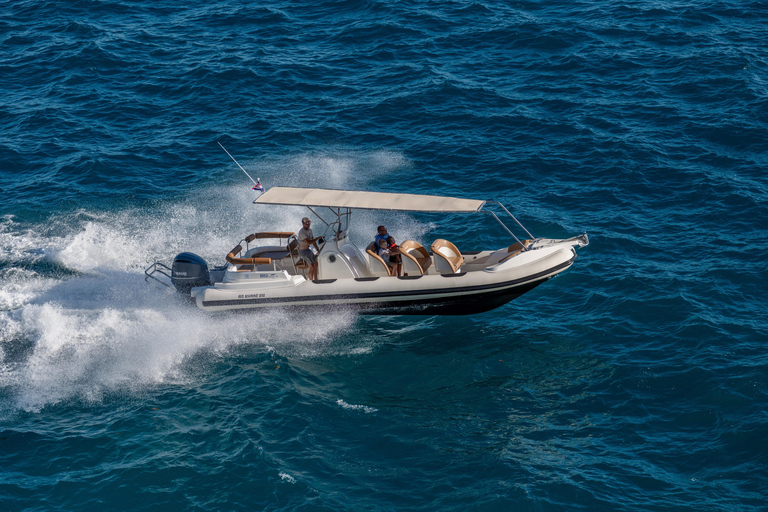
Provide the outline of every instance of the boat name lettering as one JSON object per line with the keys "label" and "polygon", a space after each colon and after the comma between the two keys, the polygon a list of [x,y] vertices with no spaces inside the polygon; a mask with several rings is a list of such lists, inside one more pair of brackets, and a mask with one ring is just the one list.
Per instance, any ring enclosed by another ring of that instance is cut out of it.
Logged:
{"label": "boat name lettering", "polygon": [[238,296],[238,299],[242,299],[259,298],[264,298],[266,294],[263,293],[259,294],[243,294]]}

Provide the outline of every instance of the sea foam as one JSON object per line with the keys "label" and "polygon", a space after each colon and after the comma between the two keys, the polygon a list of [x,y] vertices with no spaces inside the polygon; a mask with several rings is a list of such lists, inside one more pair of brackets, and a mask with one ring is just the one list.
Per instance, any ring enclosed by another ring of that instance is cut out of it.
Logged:
{"label": "sea foam", "polygon": [[[175,254],[188,250],[199,254],[212,265],[223,263],[223,256],[247,234],[258,231],[295,231],[306,210],[298,207],[252,205],[255,195],[247,185],[213,185],[181,199],[112,211],[81,210],[56,214],[41,225],[24,225],[7,216],[0,229],[3,280],[0,289],[0,387],[16,406],[30,411],[71,398],[99,401],[108,392],[131,390],[187,378],[180,369],[185,359],[201,350],[222,353],[239,344],[258,344],[269,350],[315,354],[324,342],[353,325],[356,316],[346,311],[305,314],[301,321],[313,328],[296,332],[296,315],[286,311],[255,312],[242,314],[212,314],[203,312],[181,296],[168,297],[145,283],[143,270],[157,259],[169,264]],[[284,175],[281,180],[301,178],[310,185],[321,184],[311,170],[319,167],[328,184],[338,186],[369,164],[381,167],[404,165],[402,156],[386,153],[356,156],[346,153],[334,156],[304,155],[262,165]],[[357,213],[353,238],[364,244],[380,222],[386,222],[401,239],[421,237],[427,228],[407,215],[365,211]],[[263,169],[254,171],[268,187],[280,182]],[[314,230],[321,233],[325,226],[318,221]],[[356,345],[347,349],[357,352],[366,350]]]}

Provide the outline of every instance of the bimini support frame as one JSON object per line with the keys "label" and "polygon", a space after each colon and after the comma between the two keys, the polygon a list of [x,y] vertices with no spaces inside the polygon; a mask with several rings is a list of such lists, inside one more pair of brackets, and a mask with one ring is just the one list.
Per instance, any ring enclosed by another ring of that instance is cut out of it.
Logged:
{"label": "bimini support frame", "polygon": [[[489,210],[482,209],[477,211],[481,213],[487,213],[493,216],[496,220],[515,240],[518,243],[522,246],[522,250],[525,251],[529,250],[518,238],[502,221],[494,212]],[[536,239],[522,224],[515,216],[511,214],[503,204],[497,201],[490,200],[486,200],[484,204],[496,204],[506,212],[528,235],[532,239]]]}

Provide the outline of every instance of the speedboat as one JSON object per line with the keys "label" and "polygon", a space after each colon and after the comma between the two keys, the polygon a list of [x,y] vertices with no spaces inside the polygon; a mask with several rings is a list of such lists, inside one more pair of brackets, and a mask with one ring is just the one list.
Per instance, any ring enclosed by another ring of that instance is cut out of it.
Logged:
{"label": "speedboat", "polygon": [[[274,205],[304,206],[325,225],[323,236],[317,243],[317,279],[308,280],[308,263],[299,256],[297,234],[290,232],[259,232],[247,235],[226,255],[226,264],[210,269],[203,258],[187,251],[176,256],[171,267],[157,262],[145,270],[147,282],[159,287],[158,283],[192,298],[200,309],[207,311],[244,310],[271,308],[351,308],[367,314],[433,314],[456,315],[479,313],[499,307],[568,269],[577,257],[575,248],[589,245],[587,233],[561,240],[534,237],[500,202],[426,195],[284,187],[272,187],[253,202],[259,209]],[[399,247],[402,262],[400,274],[379,255],[373,243],[362,250],[349,239],[352,212],[363,209],[417,212],[490,214],[515,241],[510,245],[488,250],[470,250],[443,239],[434,240],[428,248],[413,240],[403,241]],[[504,212],[526,236],[519,237],[493,212],[494,208]],[[316,212],[320,209],[331,211],[331,221],[325,220]]]}

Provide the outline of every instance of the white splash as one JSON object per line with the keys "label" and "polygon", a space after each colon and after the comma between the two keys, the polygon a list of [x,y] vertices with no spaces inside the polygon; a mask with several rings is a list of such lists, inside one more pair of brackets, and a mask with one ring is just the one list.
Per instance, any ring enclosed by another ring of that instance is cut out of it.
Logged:
{"label": "white splash", "polygon": [[361,411],[367,414],[377,412],[377,409],[375,408],[363,405],[353,405],[348,403],[341,399],[339,399],[335,402],[344,409],[357,410]]}
{"label": "white splash", "polygon": [[[295,314],[277,311],[266,313],[210,315],[184,300],[170,299],[145,283],[143,270],[157,259],[169,263],[177,252],[194,251],[212,264],[222,264],[225,254],[245,235],[258,231],[296,231],[305,209],[294,207],[262,207],[251,204],[254,196],[248,183],[237,186],[212,186],[182,200],[110,212],[80,211],[54,215],[39,225],[23,226],[10,215],[0,219],[0,387],[1,406],[33,411],[70,399],[100,401],[106,393],[138,391],[160,383],[183,382],[189,378],[182,369],[184,361],[202,350],[222,354],[240,344],[255,344],[293,355],[322,353],[331,342],[354,325],[356,315],[340,312],[306,315],[302,319],[313,330],[299,334],[286,327],[295,324]],[[258,172],[265,186],[286,185],[341,187],[354,176],[360,183],[366,166],[379,166],[369,176],[407,164],[401,155],[383,152],[363,155],[345,154],[295,157],[262,165]],[[386,222],[399,241],[423,233],[425,228],[406,216],[388,216]],[[371,239],[382,218],[367,211],[358,218],[356,240]],[[346,346],[342,350],[364,352],[366,347]]]}

